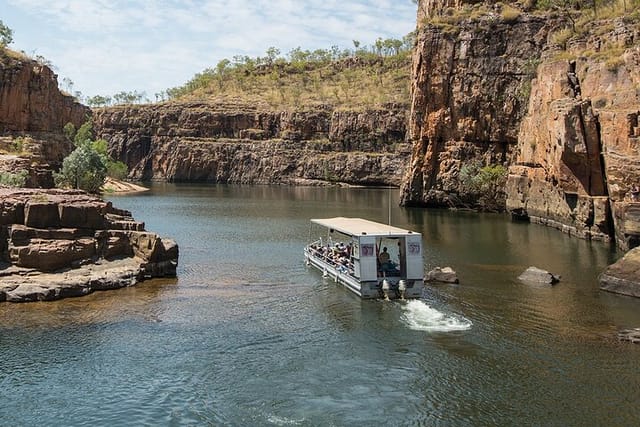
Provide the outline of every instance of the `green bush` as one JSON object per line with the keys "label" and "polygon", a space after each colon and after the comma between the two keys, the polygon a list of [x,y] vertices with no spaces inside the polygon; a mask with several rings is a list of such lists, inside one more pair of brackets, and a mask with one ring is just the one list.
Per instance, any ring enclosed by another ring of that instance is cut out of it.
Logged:
{"label": "green bush", "polygon": [[87,144],[77,148],[68,156],[63,160],[63,164],[61,169],[58,173],[54,173],[54,180],[57,187],[81,189],[90,192],[97,193],[103,184],[107,174],[107,169],[105,157],[96,151],[91,145]]}
{"label": "green bush", "polygon": [[461,168],[459,176],[463,188],[471,198],[475,199],[479,207],[484,210],[502,210],[504,207],[504,187],[508,171],[503,165],[489,165],[482,167],[480,162],[474,162]]}
{"label": "green bush", "polygon": [[10,187],[24,187],[26,183],[27,179],[29,175],[28,171],[24,170],[20,170],[15,173],[5,172],[0,172],[0,185],[4,185]]}
{"label": "green bush", "polygon": [[128,172],[128,168],[126,164],[122,162],[118,161],[112,161],[110,160],[107,164],[107,176],[119,180],[123,180],[127,178]]}
{"label": "green bush", "polygon": [[73,125],[69,124],[65,125],[63,131],[66,137],[73,141],[77,148],[68,156],[63,161],[63,165],[59,172],[54,173],[54,180],[57,187],[62,187],[80,189],[90,192],[98,192],[103,184],[108,172],[108,166],[113,162],[109,157],[107,153],[107,142],[101,139],[97,140],[93,140],[93,131],[91,121],[86,121],[76,132]]}

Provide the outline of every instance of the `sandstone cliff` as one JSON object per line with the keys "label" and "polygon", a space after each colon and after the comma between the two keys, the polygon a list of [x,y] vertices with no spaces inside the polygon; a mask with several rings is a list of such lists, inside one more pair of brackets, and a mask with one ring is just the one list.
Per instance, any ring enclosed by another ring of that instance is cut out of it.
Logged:
{"label": "sandstone cliff", "polygon": [[[0,150],[7,152],[15,151],[10,147],[17,145],[15,141],[20,140],[21,149],[15,154],[25,162],[36,167],[27,170],[31,173],[28,185],[35,187],[51,187],[53,183],[49,169],[59,167],[63,158],[73,150],[72,144],[63,137],[62,130],[65,124],[71,122],[78,128],[91,113],[89,108],[78,103],[70,96],[61,93],[58,88],[57,77],[50,68],[21,54],[0,48]],[[0,168],[11,170],[15,164],[13,157],[0,159]],[[4,159],[10,162],[3,167]]]}
{"label": "sandstone cliff", "polygon": [[138,106],[114,107],[94,111],[94,128],[98,137],[108,140],[110,155],[128,165],[132,179],[202,182],[258,184],[278,183],[301,184],[336,182],[364,185],[400,185],[410,151],[409,145],[405,142],[406,108],[401,105],[388,105],[382,108],[357,111],[337,110],[327,105],[287,111],[273,111],[240,103],[208,103],[185,102]]}
{"label": "sandstone cliff", "polygon": [[134,220],[129,212],[115,208],[112,204],[80,191],[68,190],[0,189],[0,301],[21,302],[25,301],[48,300],[85,295],[93,291],[134,285],[143,279],[152,277],[175,276],[178,257],[178,248],[174,241],[159,238],[155,233],[144,231],[144,224]]}
{"label": "sandstone cliff", "polygon": [[567,13],[543,12],[528,13],[523,10],[507,10],[505,5],[454,0],[422,0],[420,4],[418,41],[413,59],[412,98],[409,133],[413,146],[411,163],[403,187],[402,200],[405,205],[436,206],[460,206],[468,191],[460,181],[459,171],[465,163],[477,161],[484,165],[501,164],[509,167],[504,206],[515,216],[550,225],[584,238],[608,240],[614,236],[619,247],[626,249],[640,244],[640,209],[628,196],[632,186],[640,181],[637,150],[640,95],[639,25],[637,19],[625,17],[582,23],[579,31],[573,29],[574,22]]}
{"label": "sandstone cliff", "polygon": [[[557,20],[546,17],[523,14],[514,19],[502,19],[499,5],[484,12],[480,18],[460,16],[455,24],[442,22],[419,25],[416,48],[413,59],[411,113],[409,123],[409,133],[413,148],[411,163],[403,186],[402,201],[404,205],[431,206],[455,206],[468,197],[467,190],[459,180],[460,169],[466,164],[479,161],[482,165],[511,163],[515,150],[520,123],[526,112],[528,97],[527,88],[550,31],[557,26]],[[461,2],[422,1],[419,10],[419,22],[429,15],[430,7],[437,8],[430,13],[439,13],[443,7]]]}
{"label": "sandstone cliff", "polygon": [[640,129],[637,124],[640,113],[640,26],[638,22],[632,24],[624,18],[588,23],[584,35],[571,38],[560,56],[557,45],[549,44],[532,85],[529,113],[521,124],[517,154],[511,167],[507,187],[507,207],[514,215],[527,217],[534,221],[550,225],[581,237],[608,240],[614,236],[618,246],[625,250],[640,244],[640,205],[631,194],[631,188],[640,183]]}

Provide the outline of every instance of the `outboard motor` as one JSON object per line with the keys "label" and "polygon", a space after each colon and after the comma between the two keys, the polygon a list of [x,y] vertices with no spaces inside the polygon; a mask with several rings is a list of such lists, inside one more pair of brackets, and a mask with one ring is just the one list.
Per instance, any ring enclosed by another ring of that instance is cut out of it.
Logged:
{"label": "outboard motor", "polygon": [[388,301],[390,298],[389,299],[390,283],[387,281],[389,280],[384,279],[382,283],[382,290],[384,295],[384,299]]}
{"label": "outboard motor", "polygon": [[400,297],[403,301],[405,298],[405,293],[407,288],[405,280],[400,280],[398,284],[398,290],[400,294]]}

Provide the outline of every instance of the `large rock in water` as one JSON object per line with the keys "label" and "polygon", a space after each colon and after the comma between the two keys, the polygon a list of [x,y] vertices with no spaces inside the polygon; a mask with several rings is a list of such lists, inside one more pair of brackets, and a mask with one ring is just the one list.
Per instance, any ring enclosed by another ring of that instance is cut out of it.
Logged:
{"label": "large rock in water", "polygon": [[436,282],[457,284],[460,282],[455,271],[451,267],[447,267],[441,268],[442,267],[437,267],[430,271],[429,271],[425,277],[425,281],[430,282]]}
{"label": "large rock in water", "polygon": [[545,270],[535,267],[530,267],[522,273],[518,278],[519,280],[527,282],[531,282],[547,284],[555,284],[560,280],[560,276],[551,273]]}
{"label": "large rock in water", "polygon": [[608,268],[599,276],[600,288],[607,291],[636,297],[640,297],[640,248],[636,248],[624,254],[626,255]]}
{"label": "large rock in water", "polygon": [[57,299],[72,296],[85,295],[96,290],[110,289],[133,285],[144,279],[154,277],[175,276],[178,259],[178,246],[174,241],[161,238],[155,233],[145,231],[143,223],[134,220],[129,212],[113,207],[111,203],[81,191],[69,190],[2,189],[0,191],[0,301],[20,302]]}

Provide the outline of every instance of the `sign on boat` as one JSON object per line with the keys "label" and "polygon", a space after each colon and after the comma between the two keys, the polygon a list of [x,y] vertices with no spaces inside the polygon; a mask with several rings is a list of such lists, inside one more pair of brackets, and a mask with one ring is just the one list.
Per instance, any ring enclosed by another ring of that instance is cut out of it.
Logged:
{"label": "sign on boat", "polygon": [[[408,230],[359,218],[335,217],[337,218],[311,219],[310,242],[304,249],[305,262],[315,267],[362,298],[383,298],[387,299],[402,298],[420,298],[424,284],[424,266],[421,234]],[[322,227],[327,235],[312,241],[311,234],[315,225]]]}

